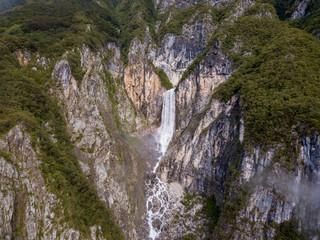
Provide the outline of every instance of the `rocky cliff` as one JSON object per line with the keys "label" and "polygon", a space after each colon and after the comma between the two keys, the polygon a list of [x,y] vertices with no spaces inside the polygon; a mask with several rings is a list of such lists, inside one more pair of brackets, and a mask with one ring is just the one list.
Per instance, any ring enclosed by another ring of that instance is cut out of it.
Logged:
{"label": "rocky cliff", "polygon": [[[75,145],[80,165],[84,173],[96,187],[99,196],[114,212],[128,239],[137,239],[137,225],[141,224],[141,217],[145,211],[143,203],[144,199],[142,178],[146,162],[141,162],[138,155],[126,140],[126,136],[120,136],[119,128],[123,125],[123,130],[130,132],[135,128],[136,124],[135,110],[125,91],[125,86],[120,80],[123,76],[124,69],[119,57],[119,49],[111,43],[106,47],[95,53],[84,47],[74,51],[80,51],[82,71],[84,75],[80,85],[78,85],[72,74],[68,61],[68,52],[56,64],[52,74],[55,85],[52,89],[53,94],[58,98],[62,107],[67,124],[68,130]],[[140,78],[137,73],[136,79]]]}
{"label": "rocky cliff", "polygon": [[[56,56],[24,47],[12,50],[8,47],[15,68],[27,77],[32,77],[31,84],[44,84],[42,88],[56,112],[42,98],[34,100],[38,105],[14,103],[13,111],[29,109],[32,114],[26,113],[17,116],[12,112],[1,118],[0,155],[0,239],[96,239],[121,238],[121,235],[108,235],[116,226],[88,220],[83,208],[77,216],[84,220],[83,226],[77,223],[71,213],[76,207],[69,202],[72,191],[64,191],[60,186],[68,186],[64,174],[72,176],[72,170],[54,172],[57,166],[69,165],[68,159],[75,159],[74,169],[79,169],[79,179],[90,185],[90,201],[102,201],[98,208],[116,221],[123,233],[125,239],[148,239],[149,231],[146,215],[146,198],[150,192],[150,185],[158,176],[166,186],[165,198],[167,209],[160,209],[164,215],[159,239],[279,239],[284,231],[293,239],[319,239],[320,219],[319,187],[320,183],[320,136],[315,114],[305,121],[305,97],[317,106],[317,85],[307,85],[318,80],[319,54],[313,50],[320,46],[317,38],[293,29],[279,20],[273,5],[252,0],[176,1],[153,1],[156,22],[143,23],[143,13],[137,8],[137,17],[141,24],[140,33],[132,37],[126,47],[115,39],[99,42],[98,47],[89,45],[99,36],[96,32],[107,32],[105,28],[94,26],[88,15],[76,15],[73,20],[85,19],[76,29],[84,29],[89,40],[79,37],[80,43],[69,46]],[[160,126],[163,97],[169,85],[175,88],[175,129],[173,138],[155,174],[152,170],[159,155],[156,129]],[[290,19],[291,25],[304,20],[307,12],[317,12],[308,8],[309,1],[295,1]],[[276,107],[267,103],[279,98],[277,106],[290,99],[296,99],[287,107],[299,121],[288,123],[284,106],[278,114]],[[282,95],[277,91],[290,88],[282,80],[299,85],[291,75],[297,75],[305,87],[301,91],[305,96],[300,98],[294,90]],[[273,126],[273,113],[278,120],[272,132],[276,137],[269,141],[270,132],[252,133],[252,125]],[[5,33],[3,39],[15,39],[21,31],[15,26]],[[113,19],[117,34],[121,37],[124,27]],[[300,65],[306,55],[316,62],[311,67],[305,62]],[[254,123],[252,111],[266,118]],[[141,3],[130,5],[127,0],[112,5],[122,4],[133,9]],[[61,146],[67,142],[73,153],[64,152]],[[0,104],[0,114],[6,114],[7,106]],[[288,40],[280,42],[282,31],[287,34]],[[45,112],[38,113],[37,106],[46,106]],[[305,46],[297,52],[293,50],[296,45]],[[261,91],[263,87],[273,90],[267,94]],[[65,135],[61,135],[57,129],[60,124]],[[261,102],[248,101],[263,96]],[[292,66],[303,73],[291,72]],[[89,190],[86,184],[79,192]],[[50,143],[44,147],[43,138]],[[279,67],[281,72],[271,72]],[[43,117],[47,110],[51,115]],[[54,123],[55,118],[59,119],[59,124]],[[154,222],[155,228],[162,224]],[[103,1],[97,4],[103,8]],[[254,140],[251,134],[260,138]],[[45,157],[52,152],[52,158]],[[102,216],[94,215],[95,220]],[[259,75],[266,72],[267,77]]]}
{"label": "rocky cliff", "polygon": [[144,116],[150,123],[145,123],[145,127],[148,125],[158,123],[161,111],[160,106],[161,108],[162,98],[165,90],[162,86],[160,80],[158,76],[155,72],[152,65],[150,63],[147,54],[150,43],[150,38],[149,31],[150,30],[146,29],[146,37],[143,45],[137,37],[131,43],[128,56],[129,63],[124,73],[124,80],[125,89],[128,95],[136,110]]}
{"label": "rocky cliff", "polygon": [[[1,191],[0,195],[1,201],[1,226],[0,237],[3,239],[9,239],[13,238],[20,239],[34,239],[38,238],[51,239],[78,239],[80,235],[79,231],[73,229],[65,223],[61,223],[62,216],[63,212],[60,198],[50,192],[45,183],[40,170],[41,162],[39,158],[39,151],[32,146],[32,138],[21,123],[12,129],[5,135],[1,136],[0,144],[2,156],[0,157],[1,173]],[[91,234],[94,238],[98,226],[91,228]]]}

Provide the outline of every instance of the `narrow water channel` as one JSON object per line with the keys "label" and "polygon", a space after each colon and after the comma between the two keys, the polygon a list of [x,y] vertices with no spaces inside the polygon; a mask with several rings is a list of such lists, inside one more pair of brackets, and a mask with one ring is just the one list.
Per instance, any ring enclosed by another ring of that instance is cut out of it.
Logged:
{"label": "narrow water channel", "polygon": [[[149,233],[149,237],[154,240],[159,236],[162,230],[163,226],[163,217],[168,207],[170,199],[168,195],[167,186],[157,175],[153,184],[149,184],[150,188],[151,188],[149,192],[150,194],[147,199],[147,218],[150,231]],[[160,152],[160,156],[153,170],[154,174],[156,171],[162,158],[166,151],[173,136],[174,131],[175,119],[175,93],[174,89],[171,89],[166,92],[164,96],[162,112],[161,125],[158,129],[156,134],[156,138],[158,142],[158,151]]]}

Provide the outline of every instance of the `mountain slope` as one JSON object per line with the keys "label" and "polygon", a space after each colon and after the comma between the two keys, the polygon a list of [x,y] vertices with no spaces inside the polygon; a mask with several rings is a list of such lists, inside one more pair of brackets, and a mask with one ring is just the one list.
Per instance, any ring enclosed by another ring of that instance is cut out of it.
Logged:
{"label": "mountain slope", "polygon": [[1,0],[0,3],[0,10],[1,12],[9,9],[19,5],[25,4],[27,2],[24,0]]}
{"label": "mountain slope", "polygon": [[[0,158],[1,167],[0,190],[0,221],[0,238],[49,239],[148,239],[149,229],[146,220],[146,199],[156,175],[167,184],[169,201],[163,218],[152,223],[155,229],[165,224],[159,239],[281,239],[285,236],[295,239],[317,239],[319,232],[320,207],[318,199],[320,176],[319,108],[320,46],[318,36],[318,2],[308,1],[303,16],[292,18],[305,2],[236,0],[230,1],[154,1],[148,0],[128,1],[55,0],[53,1],[1,2],[0,25]],[[158,157],[156,128],[160,125],[163,95],[171,87],[175,87],[176,113],[174,137],[155,174],[151,172]]]}

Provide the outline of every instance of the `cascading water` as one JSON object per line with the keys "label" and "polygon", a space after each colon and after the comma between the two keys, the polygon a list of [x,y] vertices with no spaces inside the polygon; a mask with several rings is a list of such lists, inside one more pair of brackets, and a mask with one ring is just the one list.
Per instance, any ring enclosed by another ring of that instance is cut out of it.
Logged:
{"label": "cascading water", "polygon": [[[147,199],[147,218],[150,231],[149,236],[153,240],[157,238],[161,232],[164,225],[162,219],[168,207],[169,202],[169,198],[166,184],[162,182],[160,178],[156,177],[154,183],[149,183],[150,189],[149,195]],[[174,89],[171,89],[166,92],[164,97],[163,104],[161,124],[157,132],[158,145],[158,149],[160,153],[160,156],[153,170],[155,174],[160,162],[160,161],[165,153],[172,138],[174,132],[175,112],[175,94]]]}

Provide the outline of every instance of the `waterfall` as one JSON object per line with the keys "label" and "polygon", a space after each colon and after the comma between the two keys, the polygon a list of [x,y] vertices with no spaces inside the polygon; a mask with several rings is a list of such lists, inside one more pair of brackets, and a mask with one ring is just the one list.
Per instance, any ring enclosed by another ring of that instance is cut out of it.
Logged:
{"label": "waterfall", "polygon": [[175,94],[174,89],[169,89],[165,94],[163,102],[163,107],[162,111],[161,124],[157,132],[160,156],[157,163],[154,168],[153,171],[155,173],[157,168],[158,168],[160,161],[162,157],[165,153],[172,138],[174,132],[175,114]]}
{"label": "waterfall", "polygon": [[[149,236],[153,240],[157,238],[161,232],[164,225],[162,219],[168,207],[169,203],[169,198],[166,184],[162,182],[160,178],[156,177],[153,184],[149,183],[150,189],[150,193],[147,199],[147,218],[150,231]],[[156,171],[162,158],[166,151],[173,136],[174,131],[175,115],[175,94],[174,89],[169,89],[165,94],[163,102],[161,125],[157,130],[158,150],[160,152],[160,156],[153,170],[153,173],[156,173]]]}

